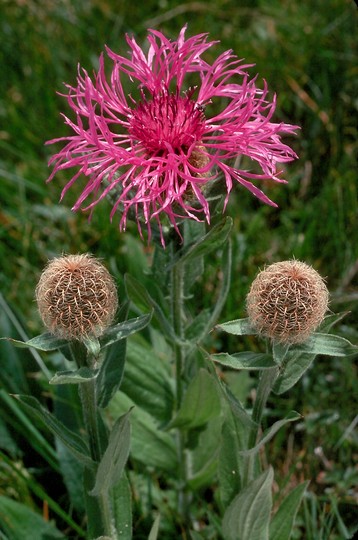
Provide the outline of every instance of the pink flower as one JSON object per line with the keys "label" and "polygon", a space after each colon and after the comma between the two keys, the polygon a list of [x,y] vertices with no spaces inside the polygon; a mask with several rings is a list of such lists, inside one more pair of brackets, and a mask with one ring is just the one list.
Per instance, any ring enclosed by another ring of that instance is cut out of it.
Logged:
{"label": "pink flower", "polygon": [[[210,65],[201,56],[217,42],[208,42],[206,33],[185,39],[185,26],[175,41],[170,41],[160,32],[150,29],[148,37],[149,49],[146,55],[133,38],[126,37],[131,50],[130,58],[123,57],[107,49],[107,53],[113,63],[110,79],[106,79],[103,55],[101,55],[99,69],[92,81],[85,70],[79,70],[76,87],[68,86],[67,101],[76,114],[75,122],[63,116],[74,133],[70,136],[52,140],[48,144],[66,140],[65,147],[49,160],[54,166],[49,182],[58,171],[74,167],[77,171],[62,191],[61,200],[69,188],[83,175],[88,179],[72,210],[91,210],[104,198],[108,197],[114,202],[110,217],[120,212],[120,230],[125,230],[128,217],[137,220],[140,233],[144,222],[151,238],[151,223],[156,221],[164,245],[163,226],[170,223],[179,233],[178,220],[184,218],[210,221],[209,189],[215,181],[221,181],[226,193],[225,207],[234,183],[239,183],[265,203],[276,206],[252,181],[271,179],[277,182],[285,182],[277,169],[277,164],[291,161],[297,157],[293,150],[281,141],[281,134],[294,134],[297,126],[271,122],[275,109],[275,96],[271,102],[267,99],[268,90],[265,81],[261,90],[256,85],[256,78],[250,79],[246,69],[253,66],[243,64],[230,50],[223,53]],[[244,155],[259,166],[257,171],[240,169],[233,163]],[[129,82],[132,86],[131,93],[125,93]]]}

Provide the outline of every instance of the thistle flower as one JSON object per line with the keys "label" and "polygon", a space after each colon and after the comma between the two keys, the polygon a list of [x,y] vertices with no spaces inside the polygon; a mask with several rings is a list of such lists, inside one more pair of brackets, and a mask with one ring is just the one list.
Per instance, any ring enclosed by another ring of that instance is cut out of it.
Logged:
{"label": "thistle flower", "polygon": [[278,342],[285,343],[297,343],[304,342],[316,329],[322,321],[327,310],[329,293],[322,278],[311,266],[299,261],[292,260],[275,263],[269,266],[259,274],[253,282],[247,297],[247,310],[250,321],[254,328],[262,335]]}
{"label": "thistle flower", "polygon": [[62,338],[71,340],[100,335],[112,322],[117,308],[118,302],[115,284],[107,269],[97,260],[88,254],[72,255],[56,258],[49,262],[42,274],[36,289],[36,298],[41,318],[50,332]]}
{"label": "thistle flower", "polygon": [[[210,65],[201,57],[217,42],[207,41],[207,34],[200,34],[185,40],[185,26],[175,41],[169,41],[160,31],[148,30],[149,49],[146,55],[134,39],[127,35],[127,42],[131,50],[129,58],[121,56],[107,48],[106,52],[113,63],[110,79],[106,79],[103,54],[100,58],[98,71],[92,80],[86,71],[79,68],[76,86],[66,85],[68,89],[67,101],[77,118],[73,121],[64,115],[65,122],[73,131],[72,135],[48,141],[48,145],[65,140],[65,146],[51,158],[49,164],[55,165],[48,182],[60,171],[73,168],[77,170],[62,191],[61,199],[82,174],[88,179],[72,210],[91,210],[105,197],[115,201],[109,218],[120,212],[119,230],[125,230],[128,217],[134,216],[142,235],[142,223],[146,224],[150,240],[152,221],[157,224],[164,245],[163,224],[171,224],[179,234],[178,220],[185,218],[210,222],[210,210],[207,191],[219,177],[226,193],[224,209],[234,184],[238,182],[266,204],[277,206],[252,181],[272,180],[283,183],[277,165],[297,158],[293,150],[281,141],[281,134],[293,134],[298,127],[288,124],[271,122],[276,106],[275,96],[269,102],[266,81],[261,89],[256,86],[256,77],[250,79],[246,70],[253,65],[245,64],[229,50],[220,54]],[[240,169],[232,163],[246,156],[257,169]],[[131,84],[130,94],[126,95],[124,83]]]}

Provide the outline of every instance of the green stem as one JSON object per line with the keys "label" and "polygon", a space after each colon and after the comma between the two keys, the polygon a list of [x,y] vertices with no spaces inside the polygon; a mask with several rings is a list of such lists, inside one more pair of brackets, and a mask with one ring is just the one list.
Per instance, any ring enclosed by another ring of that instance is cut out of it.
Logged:
{"label": "green stem", "polygon": [[88,438],[90,449],[92,459],[96,462],[99,462],[101,458],[101,448],[99,430],[97,412],[95,380],[91,380],[80,385],[80,392],[83,416]]}
{"label": "green stem", "polygon": [[[94,461],[98,464],[102,457],[101,441],[98,420],[98,415],[96,393],[96,385],[94,379],[80,385],[80,393],[84,422],[87,432],[91,456]],[[110,494],[107,492],[103,492],[97,497],[97,501],[100,512],[100,517],[102,525],[103,534],[113,539],[117,539],[117,534],[115,530]],[[94,515],[88,515],[88,520],[99,518]]]}
{"label": "green stem", "polygon": [[[252,414],[253,423],[249,434],[248,443],[248,449],[253,448],[256,444],[259,431],[260,430],[263,413],[269,396],[279,373],[279,367],[275,367],[270,369],[262,370],[261,372]],[[257,458],[257,454],[251,454],[245,458],[243,485],[244,487],[254,480],[255,471],[254,471]]]}
{"label": "green stem", "polygon": [[[183,397],[183,374],[185,369],[186,347],[184,344],[184,267],[179,263],[172,268],[171,275],[171,310],[172,322],[176,338],[174,345],[175,373],[176,381],[176,411],[178,412],[181,406]],[[190,498],[186,489],[187,479],[187,468],[186,441],[185,433],[179,428],[177,431],[177,445],[179,468],[178,509],[184,524],[188,525],[189,521]]]}
{"label": "green stem", "polygon": [[183,269],[179,263],[172,268],[171,285],[172,319],[174,331],[177,339],[174,345],[174,352],[176,375],[176,410],[179,410],[181,405],[183,395],[182,378],[185,361],[185,352],[182,343],[184,336],[184,327],[183,322],[184,318],[183,307],[183,282],[184,278],[183,273]]}

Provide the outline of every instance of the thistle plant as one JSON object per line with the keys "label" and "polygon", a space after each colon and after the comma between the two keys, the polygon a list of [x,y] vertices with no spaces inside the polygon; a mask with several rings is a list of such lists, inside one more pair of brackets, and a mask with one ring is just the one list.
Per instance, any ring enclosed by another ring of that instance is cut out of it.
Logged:
{"label": "thistle plant", "polygon": [[[270,99],[266,81],[259,88],[256,76],[249,78],[248,65],[227,50],[210,63],[205,57],[215,44],[204,33],[187,39],[185,26],[173,42],[157,30],[149,30],[147,53],[129,36],[130,58],[105,50],[113,65],[108,79],[103,55],[92,78],[80,68],[76,86],[68,86],[67,101],[76,118],[63,117],[72,134],[49,142],[63,146],[49,161],[53,168],[50,181],[61,171],[75,170],[62,191],[62,199],[76,182],[83,188],[72,209],[92,211],[104,198],[112,203],[111,219],[118,214],[120,231],[125,231],[128,221],[134,221],[151,248],[151,264],[140,282],[129,275],[124,276],[125,294],[119,308],[115,283],[104,266],[89,254],[57,257],[44,270],[35,293],[41,317],[48,332],[25,343],[12,340],[16,346],[61,352],[64,369],[52,375],[51,385],[78,385],[83,420],[80,433],[70,429],[31,396],[16,396],[29,413],[40,419],[78,461],[83,480],[87,538],[129,539],[138,537],[132,521],[132,493],[143,490],[136,476],[136,465],[151,483],[150,472],[156,468],[168,475],[167,497],[173,518],[172,537],[235,540],[289,540],[307,483],[298,485],[283,501],[272,517],[273,468],[259,459],[263,449],[281,427],[302,417],[296,410],[263,430],[269,394],[283,394],[299,381],[318,353],[341,357],[357,353],[357,347],[328,331],[342,316],[328,313],[328,290],[322,277],[306,263],[294,260],[279,262],[265,268],[254,280],[246,300],[248,318],[218,323],[231,285],[231,217],[220,217],[236,184],[243,186],[265,204],[276,205],[257,185],[270,181],[284,183],[280,166],[298,157],[282,138],[296,133],[297,126],[274,122],[276,97]],[[226,380],[227,370],[260,372],[252,411],[247,410]],[[258,351],[223,352],[207,345],[213,330],[239,336],[256,335]],[[214,253],[220,255],[220,279],[209,308],[201,309],[196,305],[205,276],[205,264]],[[213,484],[213,515],[195,515],[200,489]],[[147,532],[150,540],[162,537],[158,517]],[[145,336],[128,338],[146,328]],[[137,316],[128,319],[129,309]],[[113,411],[121,412],[113,420]]]}

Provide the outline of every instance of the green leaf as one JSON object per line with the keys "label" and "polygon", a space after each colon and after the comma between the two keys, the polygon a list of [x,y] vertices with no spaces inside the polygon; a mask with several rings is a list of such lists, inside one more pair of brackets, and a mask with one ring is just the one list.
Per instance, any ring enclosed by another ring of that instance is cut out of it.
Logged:
{"label": "green leaf", "polygon": [[154,310],[154,315],[160,325],[163,332],[172,339],[177,340],[173,329],[169,322],[169,319],[156,300],[152,297],[141,283],[126,273],[125,278],[125,282],[127,294],[130,299],[143,310]]}
{"label": "green leaf", "polygon": [[78,460],[88,467],[93,467],[94,464],[89,455],[89,450],[87,445],[82,438],[76,433],[70,430],[63,424],[59,421],[38,402],[37,399],[31,396],[15,395],[14,397],[34,416],[40,419],[54,435],[60,438],[61,440]]}
{"label": "green leaf", "polygon": [[160,514],[158,514],[155,519],[151,529],[150,533],[148,537],[148,540],[157,540],[159,531],[160,519]]}
{"label": "green leaf", "polygon": [[291,348],[292,351],[296,352],[297,351],[317,355],[319,354],[337,357],[344,357],[356,354],[358,354],[358,345],[353,345],[346,339],[340,336],[321,333],[314,333],[307,341]]}
{"label": "green leaf", "polygon": [[0,449],[4,450],[15,459],[19,457],[21,454],[20,448],[13,438],[3,418],[0,417]]}
{"label": "green leaf", "polygon": [[182,264],[193,261],[218,249],[226,242],[232,227],[233,222],[230,217],[226,217],[216,225],[210,229],[208,233],[193,244],[188,247],[184,246],[177,254],[172,263],[168,265],[167,270],[171,269],[176,264]]}
{"label": "green leaf", "polygon": [[269,526],[272,503],[272,496],[271,491],[273,479],[273,469],[270,467],[236,496],[227,509],[224,515],[222,526],[225,540],[269,540]]}
{"label": "green leaf", "polygon": [[12,344],[17,347],[22,348],[27,348],[31,347],[43,351],[49,351],[56,350],[68,344],[68,340],[63,339],[57,337],[50,333],[44,333],[25,342],[11,338],[0,338],[0,340],[4,339]]}
{"label": "green leaf", "polygon": [[230,240],[229,240],[224,247],[221,259],[221,266],[222,278],[218,296],[210,315],[210,317],[201,332],[197,335],[196,340],[197,344],[204,340],[216,322],[222,310],[227,298],[230,289],[231,279],[232,253],[232,246]]}
{"label": "green leaf", "polygon": [[352,344],[346,339],[342,337],[328,334],[315,333],[304,343],[291,346],[281,367],[281,373],[272,390],[277,394],[281,394],[293,387],[312,363],[316,355],[319,354],[337,357],[347,357],[358,353],[358,346]]}
{"label": "green leaf", "polygon": [[182,404],[177,414],[167,427],[169,429],[176,427],[188,429],[204,425],[210,419],[216,416],[220,413],[220,400],[215,381],[206,369],[200,369],[194,378],[190,383],[184,396]]}
{"label": "green leaf", "polygon": [[273,342],[272,349],[273,354],[273,358],[276,364],[281,365],[284,361],[288,351],[289,351],[291,345],[287,344],[283,344],[275,342]]}
{"label": "green leaf", "polygon": [[82,341],[85,346],[89,356],[96,359],[99,357],[101,349],[99,341],[97,337],[93,336],[83,337]]}
{"label": "green leaf", "polygon": [[[153,417],[139,406],[135,406],[132,411],[131,418],[131,428],[132,433],[131,442],[131,449],[130,453],[131,457],[146,466],[164,471],[172,477],[175,476],[178,467],[176,447],[172,436],[168,433],[161,431],[158,426]],[[134,405],[133,401],[120,390],[112,400],[109,406],[109,411],[112,416],[116,417]]]}
{"label": "green leaf", "polygon": [[102,349],[128,337],[133,334],[145,328],[149,323],[152,317],[152,311],[151,313],[139,316],[139,317],[127,320],[128,321],[121,322],[109,328],[99,339],[100,344]]}
{"label": "green leaf", "polygon": [[314,361],[315,356],[310,354],[298,352],[294,352],[291,350],[287,356],[283,370],[277,379],[273,387],[273,392],[279,395],[287,391],[292,388]]}
{"label": "green leaf", "polygon": [[79,464],[77,460],[60,439],[61,438],[56,437],[56,450],[61,471],[62,479],[66,486],[68,494],[70,498],[71,506],[81,513],[85,512],[84,511],[83,488],[83,467]]}
{"label": "green leaf", "polygon": [[130,426],[129,417],[131,408],[127,413],[118,418],[111,431],[107,448],[98,466],[95,482],[94,486],[90,493],[91,496],[98,496],[108,491],[119,482],[129,455],[130,443]]}
{"label": "green leaf", "polygon": [[210,355],[210,358],[214,361],[222,365],[233,369],[244,370],[257,370],[268,369],[276,366],[276,364],[271,355],[247,351],[241,352],[230,355],[227,353],[219,353]]}
{"label": "green leaf", "polygon": [[[56,451],[63,480],[65,484],[70,498],[71,506],[82,514],[84,510],[83,473],[83,467],[59,438],[55,437]],[[67,427],[78,434],[83,432],[83,422],[80,398],[78,388],[74,385],[59,385],[54,388],[53,407],[53,413],[59,421],[63,422]]]}
{"label": "green leaf", "polygon": [[342,320],[345,317],[349,314],[349,311],[345,312],[344,312],[336,314],[327,315],[324,319],[319,328],[319,332],[329,333],[332,327]]}
{"label": "green leaf", "polygon": [[97,400],[98,406],[103,408],[107,406],[109,402],[120,387],[122,381],[126,358],[127,343],[126,339],[123,339],[105,347],[106,354],[101,366],[96,380],[97,396]]}
{"label": "green leaf", "polygon": [[137,335],[135,340],[129,341],[128,346],[125,374],[121,386],[121,390],[131,398],[135,404],[139,406],[146,411],[162,425],[166,424],[171,420],[174,403],[174,397],[172,381],[170,370],[170,359],[165,352],[157,353],[149,343]]}
{"label": "green leaf", "polygon": [[[38,500],[43,501],[43,504],[47,504],[50,511],[51,511],[53,518],[59,517],[64,524],[68,524],[81,538],[85,536],[85,531],[72,519],[71,515],[61,508],[61,506],[53,499],[47,493],[36,480],[28,469],[18,466],[18,462],[11,459],[1,451],[0,453],[0,458],[2,465],[5,464],[13,473],[12,477],[14,480],[14,485],[17,489],[21,485],[25,487],[26,485],[26,491],[20,490],[24,495],[28,492],[36,496]],[[0,532],[1,530],[1,517],[0,519]],[[2,538],[1,533],[0,538]]]}
{"label": "green leaf", "polygon": [[197,491],[202,488],[210,485],[214,478],[217,470],[218,459],[217,455],[213,454],[210,460],[204,463],[202,468],[194,474],[188,479],[187,484],[188,488],[193,492]]}
{"label": "green leaf", "polygon": [[11,426],[11,432],[20,434],[28,440],[28,444],[38,453],[42,456],[45,461],[49,464],[54,471],[59,471],[57,455],[53,447],[38,428],[38,427],[33,421],[33,417],[26,414],[26,413],[18,400],[14,399],[14,395],[8,395],[4,390],[0,389],[0,396],[1,414],[6,421],[8,426]]}
{"label": "green leaf", "polygon": [[220,415],[208,421],[205,428],[196,429],[189,433],[188,447],[190,447],[187,455],[190,466],[188,473],[188,479],[187,484],[190,490],[195,491],[209,486],[216,480],[216,476],[218,464],[218,458],[220,446],[220,438],[223,418]]}
{"label": "green leaf", "polygon": [[119,537],[122,540],[131,540],[132,536],[132,514],[131,491],[127,476],[124,471],[119,482],[112,488],[112,496],[114,515],[115,526]]}
{"label": "green leaf", "polygon": [[90,490],[93,488],[95,480],[95,471],[85,468],[84,473],[84,484],[83,488],[86,510],[87,524],[87,534],[86,538],[91,539],[96,539],[100,538],[103,533],[103,523],[101,513],[101,509],[98,503],[98,498],[94,497],[89,494]]}
{"label": "green leaf", "polygon": [[244,318],[242,319],[238,319],[219,324],[216,328],[230,334],[239,335],[252,335],[256,334],[256,330],[252,326],[248,318]]}
{"label": "green leaf", "polygon": [[220,387],[223,394],[232,414],[237,421],[242,425],[244,429],[243,433],[245,434],[245,441],[248,431],[258,426],[252,419],[246,411],[244,407],[240,401],[233,393],[227,385],[225,385],[219,381]]}
{"label": "green leaf", "polygon": [[96,378],[98,374],[98,369],[94,370],[87,367],[82,367],[79,369],[74,371],[70,370],[62,371],[55,374],[49,382],[51,384],[79,384],[84,383]]}
{"label": "green leaf", "polygon": [[[190,220],[184,220],[183,227],[184,247],[187,248],[192,245],[205,236],[206,232],[206,228],[205,223],[188,219]],[[185,266],[184,279],[184,291],[186,295],[189,295],[194,284],[203,274],[205,266],[204,263],[204,257],[202,256],[196,259],[195,264],[188,264]],[[166,265],[166,271],[168,266]]]}
{"label": "green leaf", "polygon": [[208,309],[202,309],[192,321],[190,322],[185,330],[185,337],[188,341],[199,342],[201,341],[199,337],[205,333],[206,336],[208,324],[211,317],[211,311]]}
{"label": "green leaf", "polygon": [[241,488],[241,482],[243,458],[240,452],[247,445],[243,443],[242,431],[243,427],[232,415],[225,419],[222,427],[220,451],[218,461],[218,468],[220,500],[222,508],[226,508]]}
{"label": "green leaf", "polygon": [[302,415],[295,411],[292,411],[281,420],[276,422],[268,429],[264,432],[260,440],[256,446],[250,449],[242,451],[242,455],[248,456],[249,455],[253,455],[257,454],[262,447],[270,440],[272,439],[274,435],[278,432],[280,428],[287,424],[298,420],[302,418]]}
{"label": "green leaf", "polygon": [[65,539],[65,537],[53,524],[46,521],[38,514],[23,504],[4,496],[0,496],[0,528],[7,536],[11,540],[36,540],[43,539],[50,540]]}
{"label": "green leaf", "polygon": [[297,513],[303,497],[309,483],[310,482],[304,482],[293,489],[285,498],[280,505],[270,524],[269,535],[270,540],[290,540],[292,531]]}

